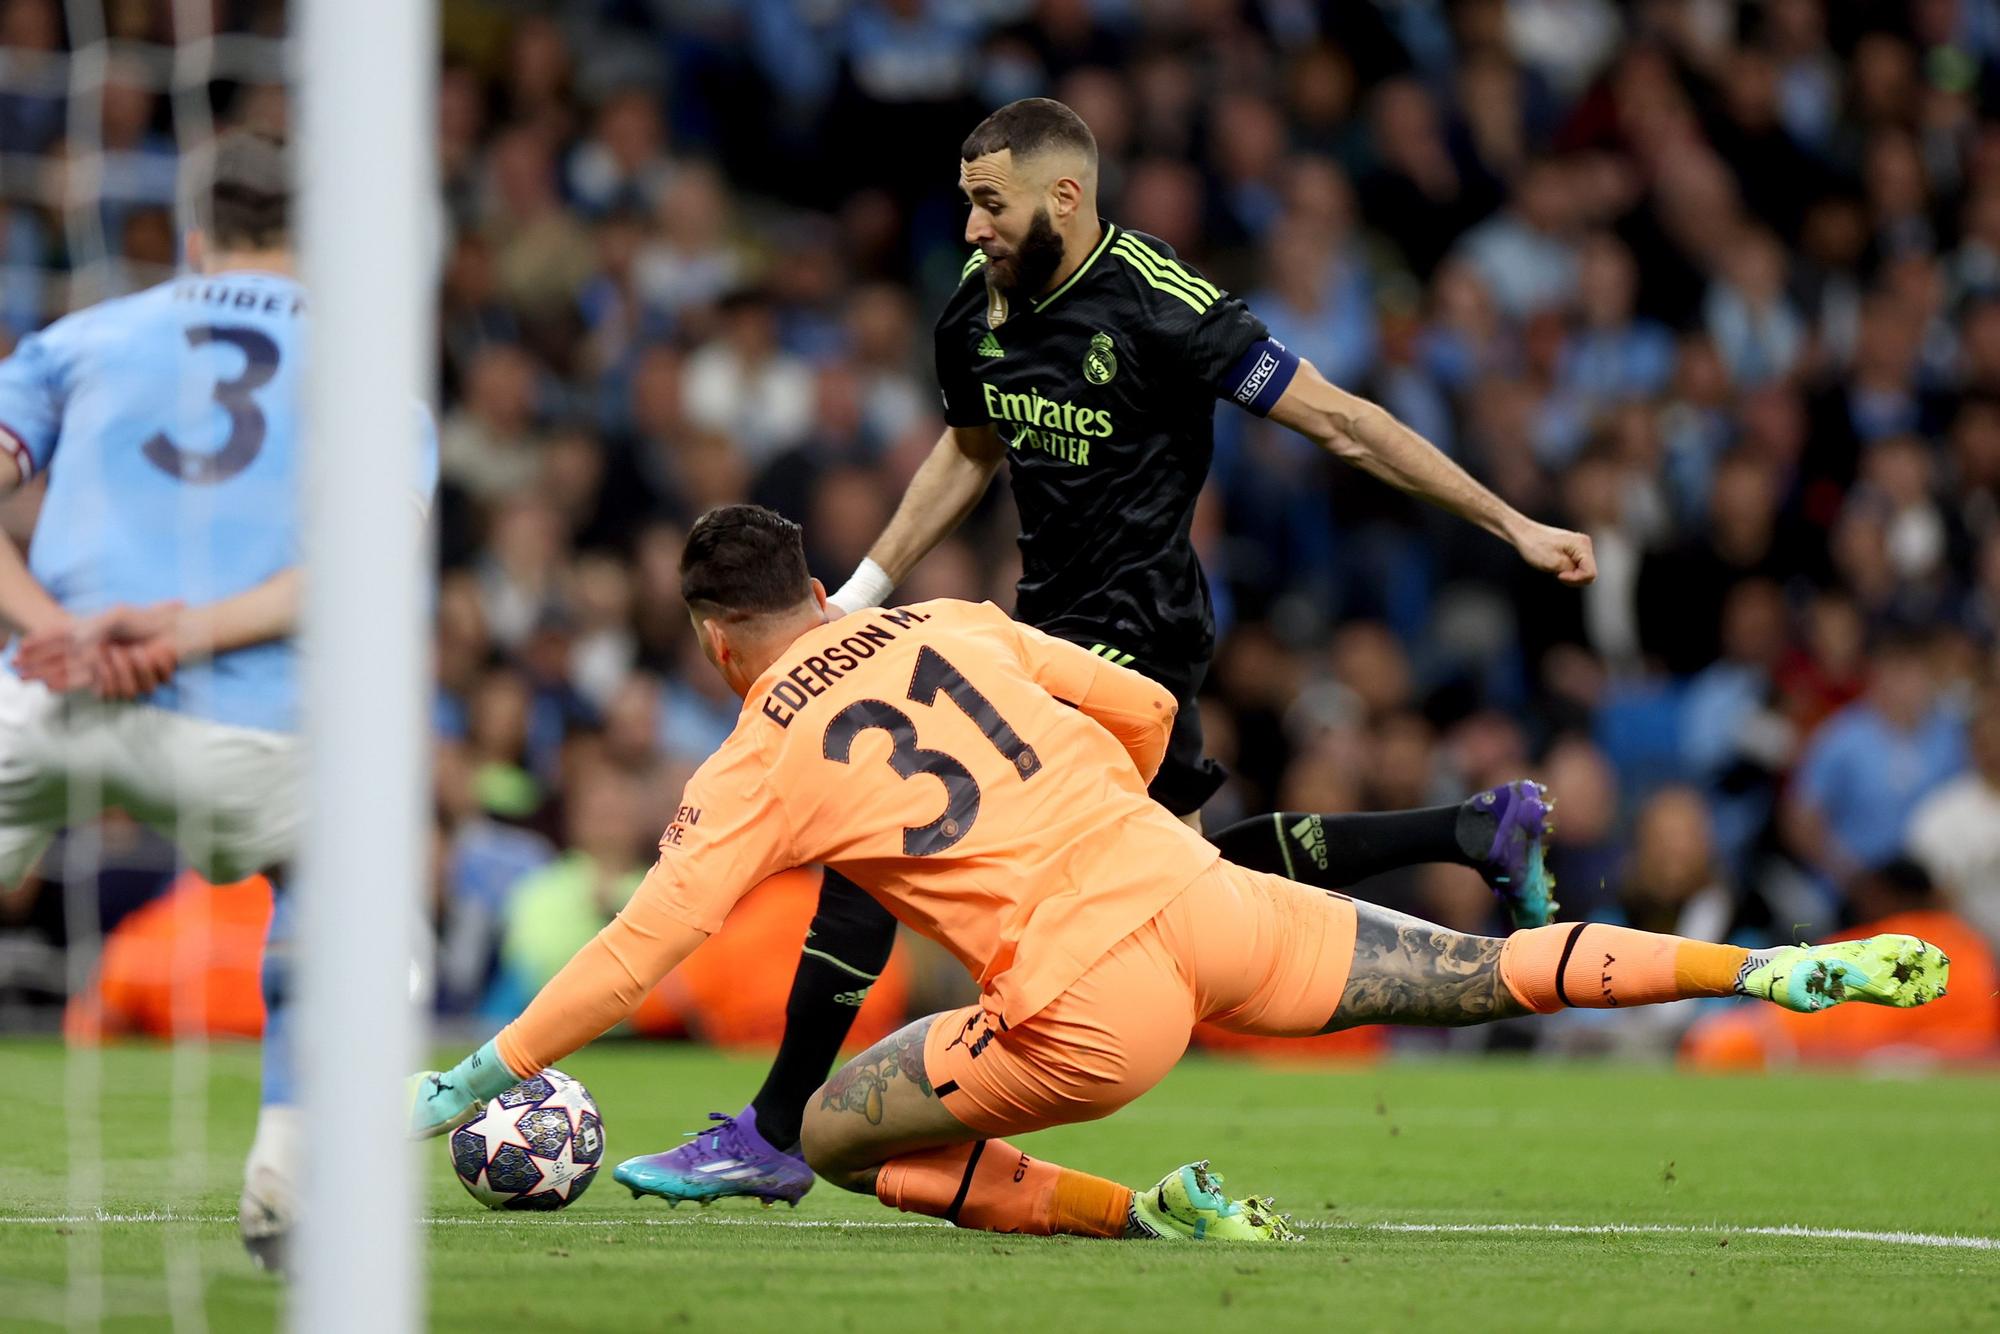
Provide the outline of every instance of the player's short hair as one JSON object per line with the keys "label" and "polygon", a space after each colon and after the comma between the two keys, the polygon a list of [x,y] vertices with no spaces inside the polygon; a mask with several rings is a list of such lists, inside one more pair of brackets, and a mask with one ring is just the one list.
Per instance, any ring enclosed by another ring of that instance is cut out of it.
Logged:
{"label": "player's short hair", "polygon": [[1068,150],[1081,154],[1094,169],[1099,157],[1095,138],[1083,119],[1063,102],[1039,97],[1016,100],[992,112],[965,139],[961,148],[961,159],[968,162],[998,151],[1011,150],[1017,161],[1052,150]]}
{"label": "player's short hair", "polygon": [[208,190],[208,229],[216,246],[226,249],[268,249],[285,245],[290,239],[292,184],[290,156],[284,142],[265,133],[237,128],[220,136],[215,143]]}
{"label": "player's short hair", "polygon": [[711,510],[698,519],[689,532],[680,561],[682,595],[690,607],[729,615],[752,616],[789,610],[810,596],[810,579],[799,525],[762,506],[738,503]]}

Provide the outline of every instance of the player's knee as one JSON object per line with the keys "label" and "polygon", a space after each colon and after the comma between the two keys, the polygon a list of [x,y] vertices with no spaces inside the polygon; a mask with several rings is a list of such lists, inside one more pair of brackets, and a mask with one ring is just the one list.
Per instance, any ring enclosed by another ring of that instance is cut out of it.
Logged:
{"label": "player's knee", "polygon": [[857,1162],[856,1146],[839,1125],[842,1116],[828,1111],[823,1107],[820,1094],[816,1091],[803,1119],[801,1130],[801,1152],[816,1175],[839,1188],[860,1193],[872,1193],[876,1164]]}

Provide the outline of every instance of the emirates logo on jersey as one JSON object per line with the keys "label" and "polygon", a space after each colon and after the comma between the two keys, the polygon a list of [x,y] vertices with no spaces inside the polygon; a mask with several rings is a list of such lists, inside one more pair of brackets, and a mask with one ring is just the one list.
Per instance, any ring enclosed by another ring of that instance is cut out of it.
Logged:
{"label": "emirates logo on jersey", "polygon": [[1091,338],[1088,350],[1083,359],[1083,373],[1089,383],[1100,386],[1109,382],[1117,374],[1118,360],[1113,350],[1113,341],[1107,333],[1099,332]]}

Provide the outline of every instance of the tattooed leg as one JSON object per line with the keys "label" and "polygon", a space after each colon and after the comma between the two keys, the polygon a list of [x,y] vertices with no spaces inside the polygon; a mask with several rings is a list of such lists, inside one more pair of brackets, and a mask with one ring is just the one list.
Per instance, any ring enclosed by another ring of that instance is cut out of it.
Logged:
{"label": "tattooed leg", "polygon": [[1377,1023],[1441,1026],[1478,1024],[1531,1013],[1509,991],[1500,974],[1501,939],[1466,935],[1359,900],[1354,963],[1338,1006],[1325,1031]]}
{"label": "tattooed leg", "polygon": [[807,1110],[801,1137],[805,1156],[817,1174],[845,1190],[873,1193],[877,1166],[887,1159],[915,1150],[982,1138],[941,1106],[924,1067],[925,1038],[937,1015],[916,1020],[839,1068],[815,1094]]}

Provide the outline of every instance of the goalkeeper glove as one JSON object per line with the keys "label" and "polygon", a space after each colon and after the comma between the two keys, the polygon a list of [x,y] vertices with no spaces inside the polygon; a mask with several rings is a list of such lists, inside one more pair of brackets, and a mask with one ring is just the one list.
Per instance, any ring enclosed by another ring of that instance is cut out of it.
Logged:
{"label": "goalkeeper glove", "polygon": [[447,1133],[482,1113],[485,1102],[521,1082],[521,1077],[511,1072],[499,1055],[496,1040],[491,1040],[448,1072],[424,1071],[412,1078],[410,1126],[412,1138],[428,1138]]}

